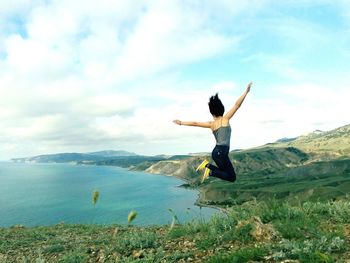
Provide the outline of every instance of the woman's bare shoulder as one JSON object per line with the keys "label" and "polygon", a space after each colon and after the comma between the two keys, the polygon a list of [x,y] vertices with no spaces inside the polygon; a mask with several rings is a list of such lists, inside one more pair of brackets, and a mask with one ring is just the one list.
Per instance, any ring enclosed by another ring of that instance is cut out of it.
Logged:
{"label": "woman's bare shoulder", "polygon": [[222,126],[228,126],[229,125],[229,121],[230,121],[228,118],[224,117],[222,119]]}

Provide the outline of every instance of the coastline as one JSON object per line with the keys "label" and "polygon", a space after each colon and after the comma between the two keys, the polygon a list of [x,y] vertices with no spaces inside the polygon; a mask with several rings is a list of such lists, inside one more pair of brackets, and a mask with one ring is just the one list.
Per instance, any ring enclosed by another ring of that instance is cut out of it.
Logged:
{"label": "coastline", "polygon": [[[127,170],[131,172],[140,172],[147,173],[155,175],[159,175],[167,177],[172,177],[176,178],[180,180],[185,183],[175,186],[178,187],[197,191],[197,198],[193,204],[194,205],[200,208],[203,207],[211,208],[217,210],[221,212],[226,213],[227,211],[223,206],[210,204],[203,202],[202,197],[201,199],[202,191],[203,191],[200,186],[201,185],[194,185],[192,181],[184,177],[178,176],[177,176],[173,173],[165,174],[167,173],[161,173],[144,170],[139,170],[133,169],[134,167],[133,166],[125,167],[114,165],[103,165],[95,164],[91,163],[83,164],[76,162],[71,162],[61,163],[55,162],[45,163],[33,162],[30,164],[65,164],[81,166],[81,165],[86,166],[104,166],[108,167],[112,166],[120,168]],[[10,161],[6,161],[2,163],[17,163],[19,162]]]}
{"label": "coastline", "polygon": [[[197,213],[201,210],[196,201],[199,199],[198,191],[192,191],[197,187],[186,188],[180,186],[187,183],[187,181],[176,177],[167,179],[161,174],[136,173],[125,168],[121,167],[106,165],[103,168],[101,165],[85,166],[62,163],[26,163],[20,164],[11,162],[9,163],[3,163],[4,173],[6,180],[21,179],[24,169],[26,174],[25,179],[31,181],[31,176],[40,173],[40,177],[32,177],[38,181],[43,180],[45,181],[52,176],[59,184],[52,184],[51,186],[59,190],[53,190],[56,194],[53,198],[50,193],[43,192],[41,195],[32,195],[34,198],[28,198],[18,206],[14,205],[13,209],[8,211],[7,216],[1,219],[1,227],[9,227],[13,225],[20,224],[27,226],[32,226],[36,224],[46,224],[50,225],[63,221],[67,223],[84,223],[85,218],[90,217],[90,214],[95,212],[90,211],[89,202],[85,202],[89,200],[92,190],[97,188],[107,199],[97,207],[99,211],[94,223],[100,222],[105,225],[110,222],[117,222],[121,218],[123,219],[131,209],[135,209],[140,215],[149,215],[138,220],[137,225],[160,224],[168,223],[171,218],[168,211],[169,206],[175,211],[178,217],[185,221],[192,220],[193,215],[188,213],[187,208]],[[78,209],[69,209],[63,214],[58,213],[55,205],[46,206],[51,207],[52,215],[48,216],[49,213],[41,214],[46,208],[35,203],[38,207],[38,214],[43,215],[42,217],[37,216],[25,215],[21,212],[31,207],[31,200],[40,197],[40,204],[64,204],[64,207],[72,205]],[[64,188],[75,194],[79,194],[83,190],[84,195],[84,204],[80,206],[80,199],[76,198],[70,203],[66,201],[68,198],[62,197],[67,190],[62,190],[60,182],[68,182],[64,185],[74,185],[78,180],[83,187],[78,187],[85,190]],[[14,198],[20,196],[22,191],[17,191],[18,188],[7,187],[4,193],[10,192],[14,192]],[[210,209],[202,209],[202,212],[208,220],[212,214],[216,213],[216,210]],[[84,213],[80,213],[81,220],[71,220],[78,212],[85,210],[89,212],[83,217]],[[126,197],[135,185],[140,191],[132,192],[132,197],[130,200]],[[118,198],[114,197],[115,188],[113,182],[117,182],[118,194]],[[29,184],[24,184],[23,189],[27,189],[31,193],[34,186],[25,186]],[[109,215],[113,213],[117,215],[115,220],[109,220]],[[107,208],[109,200],[114,200],[114,203]],[[120,181],[122,178],[128,179],[127,184]],[[9,205],[3,207],[6,215]],[[102,218],[98,215],[106,213],[107,217]],[[8,181],[4,181],[3,187],[6,187]],[[147,211],[143,207],[151,206]],[[72,174],[77,174],[72,181]],[[139,182],[148,182],[145,185]],[[119,175],[120,172],[122,177],[112,175]],[[13,220],[17,215],[18,220]],[[158,211],[154,207],[159,207]],[[14,176],[8,177],[13,173]],[[102,177],[97,176],[103,174]],[[110,209],[111,206],[115,207]]]}
{"label": "coastline", "polygon": [[[185,178],[176,176],[177,175],[170,174],[166,174],[154,173],[147,171],[147,172],[147,173],[160,175],[168,177],[174,177],[181,180],[186,183],[176,186],[182,188],[189,189],[197,191],[197,198],[194,204],[194,205],[199,207],[200,208],[204,207],[214,209],[222,213],[228,214],[227,213],[227,209],[222,206],[218,205],[209,204],[204,202],[203,201],[201,197],[203,189],[197,185],[195,185],[191,184],[191,181]],[[140,172],[146,172],[146,171],[137,171]],[[134,171],[136,170],[131,170]]]}

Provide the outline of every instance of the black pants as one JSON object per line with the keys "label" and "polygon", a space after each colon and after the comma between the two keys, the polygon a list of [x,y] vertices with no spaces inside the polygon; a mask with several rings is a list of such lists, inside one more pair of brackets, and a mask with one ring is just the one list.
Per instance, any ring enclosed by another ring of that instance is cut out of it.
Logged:
{"label": "black pants", "polygon": [[228,156],[229,150],[229,146],[226,146],[216,145],[212,152],[212,158],[215,162],[217,166],[210,164],[206,165],[211,171],[210,176],[212,176],[225,180],[232,182],[236,181],[236,174],[233,167],[231,162]]}

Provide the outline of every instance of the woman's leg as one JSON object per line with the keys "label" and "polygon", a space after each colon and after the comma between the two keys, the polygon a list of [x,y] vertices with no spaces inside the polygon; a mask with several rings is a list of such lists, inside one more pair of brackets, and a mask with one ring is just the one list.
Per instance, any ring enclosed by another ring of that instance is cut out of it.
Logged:
{"label": "woman's leg", "polygon": [[234,169],[230,160],[228,156],[229,151],[229,147],[227,146],[216,146],[213,151],[212,153],[212,157],[218,167],[215,166],[211,164],[206,165],[211,171],[210,176],[212,176],[225,180],[232,182],[236,181],[236,175]]}

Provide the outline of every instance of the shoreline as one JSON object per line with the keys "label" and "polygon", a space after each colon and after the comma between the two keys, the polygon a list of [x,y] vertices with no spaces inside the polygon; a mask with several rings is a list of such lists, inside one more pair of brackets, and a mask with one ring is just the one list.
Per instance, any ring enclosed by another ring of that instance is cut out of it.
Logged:
{"label": "shoreline", "polygon": [[[65,171],[66,168],[80,174],[81,180],[85,181],[84,173],[92,174],[96,173],[88,171],[95,171],[96,166],[104,170],[96,170],[97,171],[105,171],[107,176],[111,170],[111,173],[119,173],[128,174],[134,178],[140,178],[138,179],[132,179],[133,184],[130,185],[131,189],[138,184],[139,180],[143,182],[142,178],[149,179],[151,184],[146,188],[153,189],[153,183],[155,186],[164,184],[167,188],[161,187],[161,188],[165,189],[169,188],[169,190],[156,191],[153,195],[157,199],[161,200],[168,197],[167,191],[168,193],[174,192],[170,198],[172,206],[176,211],[177,216],[182,217],[185,222],[189,221],[196,217],[191,214],[189,216],[186,208],[190,208],[191,211],[199,212],[201,207],[205,205],[199,205],[199,191],[198,187],[194,187],[188,180],[170,175],[166,177],[174,177],[174,179],[164,179],[164,174],[153,174],[147,175],[147,173],[141,174],[144,172],[138,173],[133,173],[137,171],[131,171],[125,167],[106,165],[100,166],[102,165],[88,167],[80,169],[79,166],[76,166],[71,163],[23,163],[24,167],[27,167],[28,171],[37,171],[36,166],[47,165],[51,167],[42,171],[47,171],[47,175],[51,175],[51,171],[60,175],[62,174],[55,171]],[[117,219],[107,223],[108,220],[103,219],[92,222],[84,220],[85,216],[81,216],[81,220],[76,220],[72,221],[59,215],[57,220],[54,219],[50,222],[46,220],[38,222],[34,216],[33,219],[27,220],[25,216],[18,208],[16,214],[20,215],[17,220],[12,220],[12,215],[2,221],[1,228],[9,228],[19,226],[30,227],[48,225],[55,225],[61,222],[68,224],[94,224],[100,221],[103,225],[115,224],[118,222],[119,214]],[[158,212],[154,212],[152,217],[150,213],[149,219],[140,217],[140,222],[135,223],[141,226],[145,226],[157,224],[161,225],[166,224],[171,220],[171,215],[167,212],[169,203],[168,204],[160,205],[159,206],[162,210],[162,217],[166,220],[158,220]],[[217,213],[217,209],[213,210],[208,207],[208,209],[202,209],[202,212],[205,216],[206,220],[210,220],[212,214]],[[16,171],[17,167],[22,167],[21,164],[11,162],[3,165],[8,165],[9,169],[8,171]],[[147,197],[142,193],[136,195],[140,198],[135,200],[135,204],[142,204],[144,199]],[[128,201],[126,200],[120,203],[121,205],[128,206]],[[28,207],[29,203],[25,203],[21,207],[25,208]],[[151,204],[152,207],[158,207],[158,204]],[[48,200],[47,203],[55,203],[55,201]],[[158,202],[159,203],[165,203],[162,201]],[[67,180],[71,180],[68,176]],[[96,180],[100,180],[98,176]],[[73,189],[75,193],[78,191]],[[62,166],[62,169],[57,166]],[[57,187],[58,185],[54,185],[52,186]],[[31,191],[32,188],[27,188]],[[150,191],[146,189],[145,192]],[[14,168],[10,168],[14,165]],[[157,177],[161,175],[163,177]],[[105,177],[107,181],[109,179]],[[56,209],[54,205],[53,209]],[[151,208],[150,212],[153,212]],[[154,217],[154,220],[150,219]]]}
{"label": "shoreline", "polygon": [[114,165],[104,165],[92,164],[86,163],[88,164],[83,164],[75,162],[62,162],[64,163],[58,162],[46,162],[48,163],[42,162],[43,163],[35,162],[21,162],[9,161],[6,163],[15,163],[36,164],[64,164],[82,166],[80,165],[87,166],[99,166],[112,167],[116,167],[127,170],[130,172],[139,172],[148,173],[154,175],[159,175],[167,177],[172,177],[176,178],[180,180],[185,183],[176,186],[174,187],[179,187],[183,188],[197,191],[197,198],[193,204],[194,205],[200,208],[203,207],[211,208],[219,211],[226,214],[227,210],[226,209],[220,206],[219,206],[208,204],[201,202],[201,189],[199,186],[195,186],[191,184],[191,181],[185,178],[176,176],[176,175],[171,174],[157,173],[153,173],[148,171],[142,170],[133,170],[132,167],[133,166],[125,167]]}

